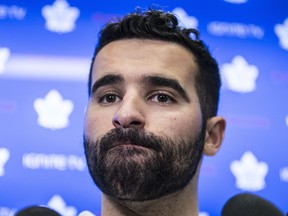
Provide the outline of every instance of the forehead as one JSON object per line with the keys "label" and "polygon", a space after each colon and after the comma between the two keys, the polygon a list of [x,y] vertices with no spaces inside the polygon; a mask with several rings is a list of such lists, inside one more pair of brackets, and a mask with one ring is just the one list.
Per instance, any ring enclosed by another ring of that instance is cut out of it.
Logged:
{"label": "forehead", "polygon": [[103,47],[96,56],[93,67],[92,76],[92,84],[99,78],[109,74],[118,74],[124,77],[135,77],[145,75],[162,75],[168,77],[177,79],[181,82],[194,82],[194,77],[197,70],[198,69],[193,54],[181,45],[171,42],[156,40],[125,39],[112,42]]}

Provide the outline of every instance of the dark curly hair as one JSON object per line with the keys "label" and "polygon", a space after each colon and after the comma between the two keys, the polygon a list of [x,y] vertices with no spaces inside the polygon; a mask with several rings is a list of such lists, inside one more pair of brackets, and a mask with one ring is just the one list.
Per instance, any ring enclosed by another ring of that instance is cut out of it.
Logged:
{"label": "dark curly hair", "polygon": [[160,10],[150,9],[146,11],[136,10],[136,12],[129,14],[118,20],[107,24],[99,33],[99,39],[92,60],[90,70],[88,86],[90,95],[92,72],[94,60],[99,51],[106,45],[111,42],[124,39],[143,39],[167,41],[177,43],[192,53],[196,60],[199,71],[196,72],[195,80],[196,79],[195,85],[201,108],[204,120],[217,114],[219,99],[219,91],[221,83],[220,78],[218,65],[214,58],[213,58],[204,42],[199,39],[199,32],[195,29],[189,28],[189,29],[180,27],[177,18],[174,14]]}

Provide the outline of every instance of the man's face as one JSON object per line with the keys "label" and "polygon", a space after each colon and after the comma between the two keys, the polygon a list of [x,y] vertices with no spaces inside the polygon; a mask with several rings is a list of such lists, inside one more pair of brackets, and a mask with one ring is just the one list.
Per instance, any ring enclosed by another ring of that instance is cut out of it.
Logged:
{"label": "man's face", "polygon": [[179,45],[170,42],[147,40],[128,39],[112,42],[105,46],[97,55],[95,59],[92,75],[91,97],[87,109],[85,123],[84,140],[86,156],[90,173],[94,181],[103,192],[118,199],[136,201],[151,200],[179,190],[186,186],[195,174],[201,158],[205,135],[205,126],[202,122],[202,116],[194,82],[197,66],[191,53]]}

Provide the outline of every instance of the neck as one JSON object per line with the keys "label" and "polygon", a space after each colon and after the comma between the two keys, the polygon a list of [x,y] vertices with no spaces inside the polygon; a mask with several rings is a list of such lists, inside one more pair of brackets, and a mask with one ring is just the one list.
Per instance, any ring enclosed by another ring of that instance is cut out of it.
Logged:
{"label": "neck", "polygon": [[189,184],[183,189],[172,194],[170,194],[158,199],[149,201],[139,202],[120,201],[103,194],[102,201],[102,216],[165,216],[173,216],[177,215],[186,216],[198,216],[198,209],[197,178],[193,178]]}

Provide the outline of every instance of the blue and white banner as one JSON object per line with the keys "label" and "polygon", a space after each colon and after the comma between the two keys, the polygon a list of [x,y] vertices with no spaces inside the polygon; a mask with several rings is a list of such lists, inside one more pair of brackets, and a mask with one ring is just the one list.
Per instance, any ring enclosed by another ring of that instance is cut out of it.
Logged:
{"label": "blue and white banner", "polygon": [[254,193],[270,200],[286,213],[288,209],[288,161],[287,157],[288,145],[288,0],[274,0],[262,1],[242,0],[166,1],[162,0],[154,1],[103,1],[49,0],[37,1],[3,0],[0,3],[0,216],[12,216],[19,209],[29,205],[45,205],[56,210],[64,216],[100,216],[101,208],[101,193],[94,185],[87,171],[82,143],[83,123],[85,109],[88,99],[87,81],[90,64],[97,38],[98,32],[107,21],[132,11],[138,6],[145,8],[156,3],[179,17],[183,26],[200,30],[202,40],[207,43],[212,54],[219,62],[222,80],[221,98],[219,114],[227,118],[227,131],[222,150],[214,157],[205,157],[202,166],[199,189],[200,216],[218,216],[225,202],[235,194],[246,191]]}

